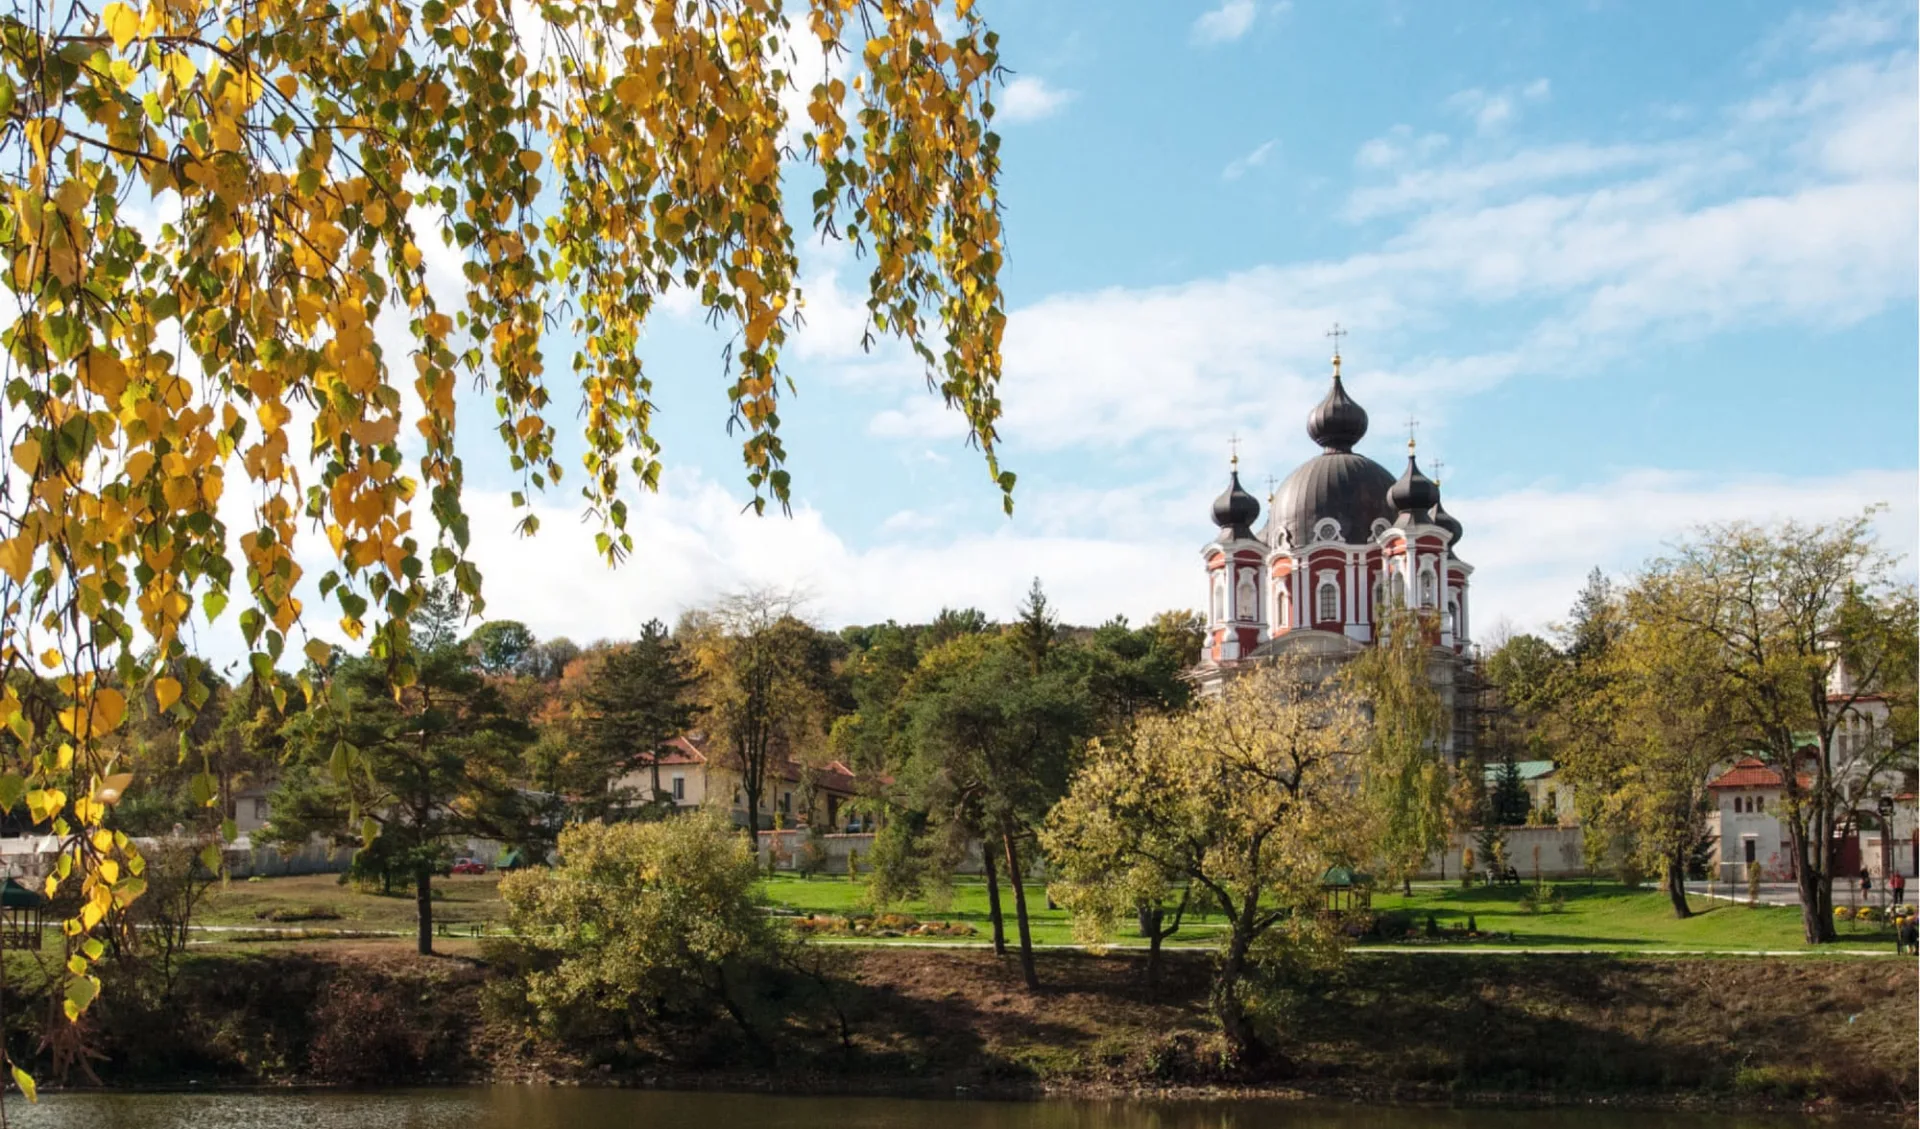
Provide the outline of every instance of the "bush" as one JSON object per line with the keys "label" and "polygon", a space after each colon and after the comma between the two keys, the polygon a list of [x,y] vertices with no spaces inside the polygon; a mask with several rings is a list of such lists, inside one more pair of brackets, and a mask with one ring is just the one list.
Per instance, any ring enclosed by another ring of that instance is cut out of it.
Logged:
{"label": "bush", "polygon": [[1844,921],[1851,920],[1853,916],[1853,911],[1850,907],[1842,906],[1836,906],[1833,911],[1833,915],[1836,921]]}
{"label": "bush", "polygon": [[1518,901],[1519,906],[1522,911],[1530,915],[1537,914],[1539,910],[1539,894],[1533,887],[1526,887],[1521,890]]}
{"label": "bush", "polygon": [[308,1071],[317,1079],[332,1083],[392,1082],[397,1078],[405,1078],[420,1061],[425,1048],[405,1009],[390,994],[365,984],[336,983],[328,987],[312,1018],[314,1035],[308,1051]]}
{"label": "bush", "polygon": [[1629,854],[1627,858],[1621,862],[1617,869],[1616,875],[1618,882],[1629,890],[1637,889],[1644,883],[1645,875],[1637,861]]}
{"label": "bush", "polygon": [[632,1031],[653,1021],[670,1020],[692,1029],[710,1029],[722,1011],[756,1043],[736,991],[744,979],[781,958],[783,948],[778,925],[761,909],[755,892],[759,873],[749,844],[718,813],[702,812],[662,822],[574,825],[560,834],[558,867],[537,867],[504,876],[499,887],[512,926],[530,953],[524,979],[527,999],[549,1030],[567,1028],[570,1016],[593,1010],[616,1017]]}
{"label": "bush", "polygon": [[1564,913],[1566,902],[1566,895],[1562,888],[1556,886],[1551,888],[1549,896],[1549,902],[1552,913]]}

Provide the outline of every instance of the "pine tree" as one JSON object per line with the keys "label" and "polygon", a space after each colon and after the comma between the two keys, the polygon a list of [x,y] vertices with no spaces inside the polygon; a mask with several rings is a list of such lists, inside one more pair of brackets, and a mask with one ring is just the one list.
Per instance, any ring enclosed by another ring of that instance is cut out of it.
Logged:
{"label": "pine tree", "polygon": [[1012,631],[1019,650],[1026,656],[1033,671],[1037,674],[1045,667],[1048,656],[1056,640],[1058,630],[1057,617],[1051,608],[1040,579],[1036,577],[1019,609]]}
{"label": "pine tree", "polygon": [[1493,822],[1505,826],[1525,825],[1531,802],[1510,747],[1503,752],[1491,799]]}
{"label": "pine tree", "polygon": [[660,801],[659,759],[667,742],[686,733],[703,710],[694,697],[700,679],[697,666],[673,638],[664,624],[656,618],[643,626],[640,637],[629,645],[611,652],[585,699],[590,714],[584,731],[596,787],[600,788],[643,766],[651,769],[647,800]]}

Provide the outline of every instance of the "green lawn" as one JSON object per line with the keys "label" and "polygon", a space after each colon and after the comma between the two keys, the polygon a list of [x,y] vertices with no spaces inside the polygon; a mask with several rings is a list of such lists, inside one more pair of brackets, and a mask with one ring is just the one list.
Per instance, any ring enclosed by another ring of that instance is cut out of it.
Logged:
{"label": "green lawn", "polygon": [[[1442,928],[1464,927],[1470,917],[1481,932],[1512,936],[1475,943],[1493,947],[1558,948],[1656,954],[1680,950],[1756,951],[1801,949],[1799,913],[1790,908],[1752,907],[1695,897],[1693,919],[1675,920],[1665,895],[1652,889],[1628,890],[1616,884],[1559,883],[1565,899],[1562,912],[1552,912],[1544,897],[1536,914],[1522,907],[1519,887],[1416,886],[1411,899],[1383,890],[1372,900],[1375,912],[1407,911],[1416,930],[1423,932],[1429,913]],[[338,884],[333,874],[230,882],[208,895],[197,924],[349,932],[408,932],[415,923],[411,891],[385,896]],[[764,880],[762,889],[769,902],[782,912],[852,917],[872,914],[865,883],[823,876],[809,879],[784,874]],[[435,885],[435,919],[454,927],[502,922],[505,910],[497,895],[497,874],[439,879]],[[978,931],[970,938],[936,938],[927,940],[988,942],[990,935],[984,882],[976,878],[959,878],[945,902],[916,901],[887,908],[929,922],[966,923]],[[1028,890],[1035,942],[1046,946],[1078,943],[1065,912],[1046,908],[1044,886],[1036,881]],[[1218,914],[1188,921],[1169,945],[1189,946],[1210,943],[1224,927]],[[1893,947],[1884,926],[1840,924],[1842,944]],[[1113,944],[1142,945],[1131,922],[1122,922]],[[1013,934],[1011,891],[1002,890],[1010,940]],[[927,943],[903,937],[900,943]]]}
{"label": "green lawn", "polygon": [[[1513,946],[1558,947],[1656,953],[1666,950],[1789,950],[1803,948],[1799,910],[1787,907],[1752,907],[1698,897],[1689,899],[1695,916],[1676,920],[1666,894],[1653,889],[1630,890],[1613,883],[1588,884],[1577,880],[1543,887],[1563,891],[1564,911],[1553,913],[1543,897],[1537,913],[1528,913],[1521,903],[1521,887],[1416,886],[1411,899],[1385,890],[1373,898],[1376,912],[1407,910],[1422,931],[1429,913],[1442,928],[1465,927],[1470,915],[1481,932],[1513,933]],[[1846,923],[1838,924],[1841,942],[1892,947],[1892,937],[1884,925]]]}
{"label": "green lawn", "polygon": [[[405,932],[415,928],[416,908],[411,887],[400,888],[392,895],[364,892],[338,882],[338,874],[315,875],[228,881],[212,889],[195,918],[195,924],[331,931]],[[505,909],[497,893],[498,874],[435,878],[434,920],[451,926],[504,921]]]}
{"label": "green lawn", "polygon": [[[1470,916],[1481,933],[1512,934],[1480,945],[1521,948],[1564,948],[1657,954],[1680,950],[1791,950],[1801,948],[1799,911],[1780,907],[1755,908],[1695,897],[1691,902],[1696,916],[1675,920],[1666,895],[1651,889],[1630,890],[1613,883],[1563,883],[1564,909],[1554,913],[1543,897],[1537,914],[1524,911],[1518,887],[1415,886],[1412,898],[1382,891],[1372,901],[1375,912],[1407,911],[1422,932],[1429,913],[1441,928],[1465,927]],[[791,912],[845,916],[872,914],[863,884],[825,877],[806,879],[782,875],[766,880],[763,888],[771,903]],[[984,883],[977,879],[959,879],[946,905],[913,902],[888,908],[927,921],[966,922],[979,930],[973,939],[983,943],[990,937]],[[1076,941],[1064,911],[1045,909],[1044,890],[1037,883],[1028,891],[1037,944],[1070,944]],[[1892,946],[1892,937],[1883,927],[1842,923],[1839,930],[1843,944]],[[1218,915],[1188,924],[1169,944],[1190,945],[1208,942],[1223,928]],[[1114,943],[1141,944],[1130,922],[1123,922]],[[1003,907],[1012,931],[1011,894],[1003,890]]]}

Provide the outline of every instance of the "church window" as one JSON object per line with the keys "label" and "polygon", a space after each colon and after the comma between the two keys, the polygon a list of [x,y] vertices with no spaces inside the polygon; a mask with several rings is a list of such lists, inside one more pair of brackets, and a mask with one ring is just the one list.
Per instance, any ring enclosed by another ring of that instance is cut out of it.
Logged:
{"label": "church window", "polygon": [[1239,574],[1239,580],[1236,586],[1236,606],[1237,618],[1244,621],[1257,619],[1257,591],[1253,571],[1242,569]]}
{"label": "church window", "polygon": [[1213,619],[1217,622],[1223,621],[1227,618],[1226,611],[1226,585],[1224,575],[1215,573],[1213,589]]}
{"label": "church window", "polygon": [[1436,585],[1434,575],[1429,571],[1422,571],[1420,578],[1420,603],[1422,607],[1431,607],[1436,605]]}
{"label": "church window", "polygon": [[1324,519],[1316,525],[1315,536],[1316,540],[1327,541],[1337,540],[1340,534],[1339,525],[1332,519]]}
{"label": "church window", "polygon": [[1290,600],[1287,592],[1282,582],[1277,582],[1273,594],[1273,603],[1275,608],[1276,626],[1288,626],[1290,615]]}
{"label": "church window", "polygon": [[1755,811],[1763,813],[1765,809],[1764,802],[1764,796],[1755,797]]}
{"label": "church window", "polygon": [[1405,590],[1405,581],[1403,575],[1396,569],[1391,575],[1390,585],[1392,601],[1396,604],[1404,604]]}
{"label": "church window", "polygon": [[1337,620],[1339,615],[1339,599],[1338,588],[1333,580],[1323,580],[1318,589],[1318,601],[1317,618],[1323,622]]}
{"label": "church window", "polygon": [[1449,601],[1445,616],[1445,630],[1450,634],[1458,634],[1458,605],[1456,601]]}

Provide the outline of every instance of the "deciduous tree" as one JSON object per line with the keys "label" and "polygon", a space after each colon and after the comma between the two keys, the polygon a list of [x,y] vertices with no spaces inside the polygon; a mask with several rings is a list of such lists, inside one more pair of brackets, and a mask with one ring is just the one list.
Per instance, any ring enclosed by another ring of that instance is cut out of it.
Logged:
{"label": "deciduous tree", "polygon": [[[1125,740],[1095,742],[1064,800],[1049,814],[1042,838],[1050,859],[1068,883],[1086,886],[1129,881],[1140,867],[1205,890],[1227,921],[1209,1001],[1226,1037],[1246,1060],[1258,1059],[1269,1049],[1251,1018],[1258,1002],[1253,980],[1261,965],[1284,965],[1292,941],[1314,955],[1327,952],[1317,917],[1321,876],[1334,862],[1352,865],[1371,858],[1377,850],[1377,819],[1359,798],[1370,741],[1359,700],[1312,665],[1288,659],[1247,673],[1181,714],[1145,718]],[[1112,897],[1081,903],[1095,907],[1123,905],[1127,899]]]}
{"label": "deciduous tree", "polygon": [[[256,674],[280,662],[316,611],[370,646],[402,689],[418,677],[407,626],[432,576],[449,575],[477,601],[455,397],[464,383],[494,407],[518,506],[563,477],[554,371],[578,386],[584,500],[607,558],[630,552],[625,488],[659,481],[652,384],[639,349],[648,316],[670,292],[686,293],[726,335],[726,390],[756,510],[790,497],[778,411],[781,351],[804,306],[787,186],[811,188],[810,225],[872,254],[863,345],[885,335],[908,343],[933,387],[960,412],[1009,504],[1013,478],[996,464],[1002,308],[998,138],[989,128],[999,71],[995,40],[966,1],[811,0],[791,7],[748,0],[550,0],[519,6],[496,0],[267,0],[246,4],[77,0],[0,14],[0,164],[11,197],[0,221],[9,473],[0,489],[0,676],[36,660],[58,676],[59,726],[76,755],[53,769],[28,759],[41,734],[17,698],[0,690],[0,715],[16,740],[1,775],[37,797],[76,857],[86,926],[139,889],[127,844],[93,834],[121,786],[101,744],[125,719],[127,686],[151,679],[166,711],[198,708],[200,682],[171,674],[193,615],[219,616],[235,594]],[[548,333],[557,326],[575,343],[569,363],[550,366]],[[307,537],[322,541],[329,568],[308,578]]]}

